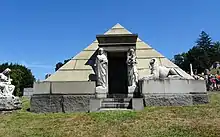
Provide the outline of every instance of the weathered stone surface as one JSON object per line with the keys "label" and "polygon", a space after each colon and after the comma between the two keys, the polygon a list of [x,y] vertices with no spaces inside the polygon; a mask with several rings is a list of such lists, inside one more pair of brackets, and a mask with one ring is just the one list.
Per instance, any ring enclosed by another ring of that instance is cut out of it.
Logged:
{"label": "weathered stone surface", "polygon": [[206,89],[205,84],[203,80],[195,80],[177,79],[152,79],[148,80],[140,80],[140,84],[141,92],[144,94],[189,94],[193,92],[196,93],[202,93],[200,92],[206,93]]}
{"label": "weathered stone surface", "polygon": [[0,99],[0,111],[8,111],[12,110],[21,109],[22,107],[22,103],[20,99],[18,98],[20,97],[9,96],[5,97],[1,96]]}
{"label": "weathered stone surface", "polygon": [[182,106],[191,105],[193,104],[192,97],[190,94],[176,94],[172,95],[166,94],[168,95],[162,94],[147,94],[149,95],[144,95],[144,99],[146,107],[147,106]]}
{"label": "weathered stone surface", "polygon": [[63,103],[63,108],[64,112],[87,112],[89,111],[89,107],[90,99],[94,98],[94,95],[64,95],[63,98],[64,98]]}
{"label": "weathered stone surface", "polygon": [[103,100],[99,99],[90,99],[90,112],[94,112],[98,111],[101,107],[101,101]]}
{"label": "weathered stone surface", "polygon": [[30,110],[33,112],[39,113],[54,112],[62,112],[62,96],[60,95],[33,95],[31,98],[31,106]]}
{"label": "weathered stone surface", "polygon": [[95,82],[93,81],[83,81],[85,82],[77,81],[71,81],[67,82],[51,82],[51,90],[52,94],[71,94],[69,95],[78,94],[94,94],[95,92]]}
{"label": "weathered stone surface", "polygon": [[56,113],[57,112],[88,112],[89,110],[89,100],[92,98],[94,98],[94,95],[33,95],[31,98],[31,109],[30,107],[31,112],[41,113],[52,112]]}
{"label": "weathered stone surface", "polygon": [[144,108],[144,99],[142,98],[133,98],[132,101],[132,109],[138,111],[145,109]]}
{"label": "weathered stone surface", "polygon": [[108,89],[107,88],[97,87],[96,88],[96,98],[107,98]]}
{"label": "weathered stone surface", "polygon": [[50,94],[51,90],[51,83],[49,82],[44,82],[46,81],[42,82],[35,82],[34,85],[33,90],[34,88],[34,93],[32,94],[40,94],[38,95],[45,94]]}
{"label": "weathered stone surface", "polygon": [[23,95],[24,96],[29,98],[33,95],[34,89],[32,88],[24,88]]}
{"label": "weathered stone surface", "polygon": [[193,103],[194,105],[203,104],[209,103],[209,101],[208,94],[192,94]]}

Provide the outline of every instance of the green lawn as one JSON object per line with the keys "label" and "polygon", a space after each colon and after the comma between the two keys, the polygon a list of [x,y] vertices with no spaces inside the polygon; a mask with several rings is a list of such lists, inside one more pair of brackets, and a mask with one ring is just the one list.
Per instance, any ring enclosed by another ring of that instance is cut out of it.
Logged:
{"label": "green lawn", "polygon": [[185,107],[147,107],[143,112],[135,112],[131,111],[127,112],[113,112],[91,113],[81,113],[65,114],[61,113],[55,114],[36,114],[25,111],[29,106],[29,102],[27,99],[23,99],[24,108],[11,114],[4,115],[0,115],[0,136],[3,137],[86,137],[90,136],[99,137],[147,137],[215,137],[220,136],[220,93],[210,93],[210,104],[197,106]]}

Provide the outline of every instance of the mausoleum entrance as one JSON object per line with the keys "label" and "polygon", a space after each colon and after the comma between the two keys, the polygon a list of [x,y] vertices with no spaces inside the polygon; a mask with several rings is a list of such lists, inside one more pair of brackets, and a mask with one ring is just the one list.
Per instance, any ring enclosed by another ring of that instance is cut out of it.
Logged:
{"label": "mausoleum entrance", "polygon": [[112,96],[123,94],[121,95],[125,94],[124,95],[128,94],[128,87],[127,64],[126,62],[127,58],[127,52],[109,52],[107,53],[108,61],[108,84],[109,94],[110,98]]}
{"label": "mausoleum entrance", "polygon": [[137,62],[136,61],[136,57],[135,53],[136,47],[137,35],[135,34],[111,34],[107,35],[97,35],[97,39],[99,44],[98,54],[96,60],[96,72],[97,78],[96,97],[99,98],[120,98],[133,97],[133,93],[137,88],[137,75],[138,77],[136,66]]}

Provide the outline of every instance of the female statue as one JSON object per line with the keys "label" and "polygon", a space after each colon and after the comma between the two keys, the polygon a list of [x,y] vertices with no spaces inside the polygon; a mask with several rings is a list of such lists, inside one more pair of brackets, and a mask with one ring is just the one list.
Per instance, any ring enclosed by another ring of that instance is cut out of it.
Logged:
{"label": "female statue", "polygon": [[138,81],[138,72],[136,67],[137,61],[136,62],[136,57],[134,49],[129,49],[127,56],[128,73],[128,85],[131,86],[136,86],[136,85]]}
{"label": "female statue", "polygon": [[99,48],[99,51],[97,56],[95,65],[97,69],[96,68],[97,80],[97,86],[101,86],[102,88],[106,88],[107,86],[107,77],[108,61],[106,55],[104,54],[104,50],[101,48]]}

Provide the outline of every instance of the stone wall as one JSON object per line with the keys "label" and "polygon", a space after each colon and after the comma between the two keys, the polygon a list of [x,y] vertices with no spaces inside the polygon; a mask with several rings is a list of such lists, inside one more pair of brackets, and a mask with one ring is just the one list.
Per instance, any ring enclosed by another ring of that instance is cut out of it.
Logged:
{"label": "stone wall", "polygon": [[62,112],[66,113],[71,112],[89,112],[89,105],[90,99],[94,98],[96,96],[92,95],[33,95],[31,99],[31,106],[30,111],[33,112],[37,113],[41,113],[54,112],[52,113]]}
{"label": "stone wall", "polygon": [[38,82],[34,83],[34,95],[41,94],[39,95],[46,94],[94,94],[95,92],[95,82],[91,81],[78,81],[60,82],[59,81],[53,82],[49,82],[43,81],[45,82]]}
{"label": "stone wall", "polygon": [[144,102],[145,106],[182,106],[191,105],[204,104],[209,102],[207,92],[206,93],[205,81],[201,80],[191,80],[171,79],[157,79],[155,80],[144,80],[140,81],[140,91],[144,98]]}
{"label": "stone wall", "polygon": [[31,98],[31,108],[30,108],[32,112],[40,113],[51,112],[88,112],[89,110],[89,103],[90,99],[95,97],[95,82],[85,81],[87,82],[38,82],[34,84],[34,93],[32,97]]}
{"label": "stone wall", "polygon": [[33,88],[24,88],[23,92],[23,96],[30,98],[32,96],[34,91]]}

